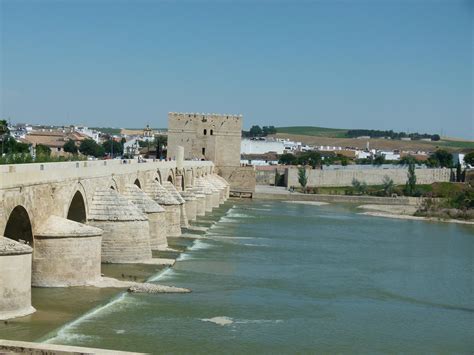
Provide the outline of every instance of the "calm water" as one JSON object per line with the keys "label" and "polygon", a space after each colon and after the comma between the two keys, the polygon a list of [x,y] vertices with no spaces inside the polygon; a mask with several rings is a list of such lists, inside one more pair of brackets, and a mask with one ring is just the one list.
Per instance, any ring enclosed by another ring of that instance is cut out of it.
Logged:
{"label": "calm water", "polygon": [[[134,295],[122,293],[90,312],[44,337],[49,342],[154,353],[166,352],[219,353],[321,353],[348,352],[471,353],[474,349],[474,294],[473,289],[474,227],[461,225],[385,219],[359,215],[350,207],[338,205],[318,206],[289,204],[281,202],[249,201],[229,204],[214,216],[216,222],[205,236],[210,239],[196,241],[173,268],[152,276],[154,282],[191,288],[194,293],[183,295]],[[223,326],[205,320],[215,317],[227,317],[234,323]]]}

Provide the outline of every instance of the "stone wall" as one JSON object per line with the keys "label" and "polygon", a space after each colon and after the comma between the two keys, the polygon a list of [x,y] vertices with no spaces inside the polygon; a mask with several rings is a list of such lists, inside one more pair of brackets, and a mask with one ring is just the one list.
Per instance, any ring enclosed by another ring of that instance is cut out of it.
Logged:
{"label": "stone wall", "polygon": [[[308,180],[307,187],[336,187],[351,186],[354,178],[369,185],[378,185],[382,183],[384,177],[388,176],[393,180],[395,184],[406,184],[408,168],[380,169],[370,168],[366,169],[342,170],[328,170],[312,169],[308,168],[307,171]],[[430,184],[436,182],[446,182],[450,180],[450,169],[415,169],[418,184]],[[298,179],[298,167],[291,167],[286,169],[286,187],[294,186],[296,187],[300,186]]]}
{"label": "stone wall", "polygon": [[218,167],[216,168],[219,175],[223,177],[230,185],[230,190],[233,192],[254,192],[256,183],[256,172],[254,166],[244,166],[235,168],[233,167]]}
{"label": "stone wall", "polygon": [[271,186],[275,185],[276,181],[276,177],[277,171],[282,177],[285,173],[286,168],[279,168],[270,166],[258,167],[257,165],[256,170],[256,185],[264,185]]}

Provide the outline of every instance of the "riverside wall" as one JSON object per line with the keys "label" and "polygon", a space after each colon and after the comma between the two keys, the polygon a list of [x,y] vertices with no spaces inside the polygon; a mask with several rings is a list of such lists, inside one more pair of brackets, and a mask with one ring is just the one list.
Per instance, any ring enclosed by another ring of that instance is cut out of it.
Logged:
{"label": "riverside wall", "polygon": [[286,169],[284,166],[256,166],[256,185],[264,185],[271,186],[276,184],[277,172],[279,177],[283,178],[283,182]]}
{"label": "riverside wall", "polygon": [[[380,185],[386,175],[393,180],[396,185],[406,184],[408,168],[394,168],[384,169],[380,168],[354,169],[325,170],[306,168],[306,173],[308,178],[307,187],[338,187],[351,186],[354,178],[369,185]],[[415,172],[418,184],[430,184],[436,182],[449,182],[451,174],[449,169],[432,169],[423,168],[414,170]],[[292,186],[298,187],[300,184],[298,180],[298,167],[290,167],[286,169],[285,180],[285,184],[288,188]]]}

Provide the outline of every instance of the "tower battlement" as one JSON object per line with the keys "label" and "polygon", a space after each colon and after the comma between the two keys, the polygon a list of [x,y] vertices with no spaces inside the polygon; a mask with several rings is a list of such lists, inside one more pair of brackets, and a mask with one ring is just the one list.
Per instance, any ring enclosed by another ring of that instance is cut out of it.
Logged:
{"label": "tower battlement", "polygon": [[184,112],[169,112],[167,117],[184,118],[196,118],[207,119],[211,118],[220,119],[239,118],[242,119],[242,114],[226,114],[208,113],[204,113],[190,112],[192,113]]}

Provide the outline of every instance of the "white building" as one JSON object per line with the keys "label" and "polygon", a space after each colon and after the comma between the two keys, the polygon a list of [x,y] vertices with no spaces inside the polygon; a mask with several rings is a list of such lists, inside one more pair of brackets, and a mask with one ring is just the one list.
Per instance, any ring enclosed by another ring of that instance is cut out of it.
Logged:
{"label": "white building", "polygon": [[131,156],[135,156],[139,155],[139,142],[138,144],[139,139],[138,138],[134,138],[124,143],[124,154]]}
{"label": "white building", "polygon": [[367,159],[373,156],[373,152],[369,151],[365,151],[357,150],[355,153],[357,159]]}
{"label": "white building", "polygon": [[285,150],[285,146],[283,142],[279,141],[272,141],[263,139],[241,139],[241,154],[264,154],[270,152],[274,152],[278,154],[283,154]]}
{"label": "white building", "polygon": [[96,143],[100,143],[99,136],[99,132],[95,130],[92,130],[87,127],[83,126],[84,127],[76,126],[74,127],[74,131],[78,132],[85,135],[90,138],[94,140]]}
{"label": "white building", "polygon": [[461,167],[464,168],[469,168],[471,167],[467,165],[464,160],[465,156],[465,154],[461,153],[454,153],[452,154],[453,158],[453,163],[455,166],[459,163],[461,163]]}
{"label": "white building", "polygon": [[385,160],[399,160],[400,158],[400,153],[396,153],[392,151],[380,151],[379,154],[384,156]]}

